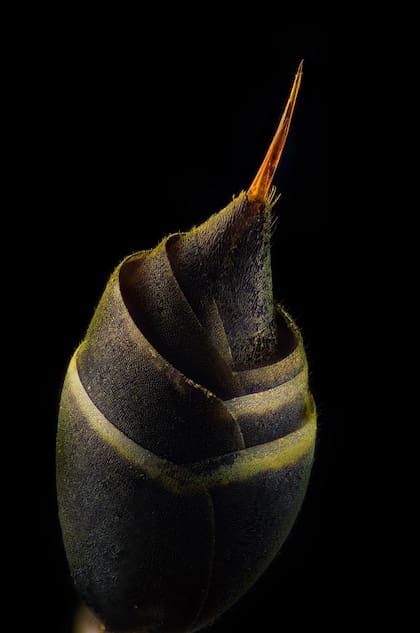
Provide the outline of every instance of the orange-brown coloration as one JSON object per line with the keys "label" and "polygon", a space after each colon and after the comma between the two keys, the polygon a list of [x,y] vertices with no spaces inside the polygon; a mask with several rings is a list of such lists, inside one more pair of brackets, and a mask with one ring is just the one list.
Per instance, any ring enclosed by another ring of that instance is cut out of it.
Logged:
{"label": "orange-brown coloration", "polygon": [[303,59],[299,65],[288,100],[276,132],[258,172],[247,192],[248,198],[251,202],[263,203],[267,200],[275,173],[279,163],[286,141],[294,109],[302,78]]}

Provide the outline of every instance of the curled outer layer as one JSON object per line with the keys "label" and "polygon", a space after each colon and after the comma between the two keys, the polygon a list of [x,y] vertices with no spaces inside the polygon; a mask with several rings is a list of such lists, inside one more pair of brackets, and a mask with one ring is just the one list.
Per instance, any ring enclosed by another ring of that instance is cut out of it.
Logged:
{"label": "curled outer layer", "polygon": [[[58,495],[64,540],[72,575],[82,596],[111,631],[152,631],[158,633],[195,631],[214,620],[246,592],[274,558],[290,530],[302,503],[312,463],[315,434],[315,411],[307,380],[307,364],[300,334],[289,316],[278,307],[276,319],[283,350],[272,364],[237,372],[229,365],[229,357],[216,348],[184,294],[174,254],[179,236],[170,236],[153,251],[141,252],[125,260],[112,275],[85,339],[71,360],[62,394],[58,438]],[[227,349],[221,319],[217,326],[221,349]]]}

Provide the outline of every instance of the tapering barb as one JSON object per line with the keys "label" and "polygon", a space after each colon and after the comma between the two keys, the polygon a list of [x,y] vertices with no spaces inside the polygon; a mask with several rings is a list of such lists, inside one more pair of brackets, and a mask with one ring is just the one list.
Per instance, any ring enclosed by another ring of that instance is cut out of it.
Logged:
{"label": "tapering barb", "polygon": [[299,65],[288,100],[276,132],[265,157],[256,176],[247,192],[248,198],[251,202],[265,202],[269,194],[273,179],[281,157],[287,138],[292,117],[300,86],[302,77],[303,59]]}

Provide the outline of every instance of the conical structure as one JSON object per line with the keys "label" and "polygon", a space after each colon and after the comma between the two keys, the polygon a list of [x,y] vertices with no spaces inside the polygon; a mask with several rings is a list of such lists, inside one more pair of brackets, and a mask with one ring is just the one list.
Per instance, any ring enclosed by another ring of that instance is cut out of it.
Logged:
{"label": "conical structure", "polygon": [[302,75],[300,64],[282,120],[260,170],[247,193],[240,194],[227,207],[191,232],[169,236],[151,251],[137,253],[120,264],[109,281],[86,336],[70,364],[62,394],[57,447],[57,475],[60,515],[65,545],[73,579],[84,600],[113,633],[152,630],[157,633],[189,632],[202,628],[226,610],[251,586],[277,553],[298,513],[311,470],[315,433],[315,410],[308,387],[306,358],[298,328],[273,298],[270,258],[271,212],[271,183],[284,146]]}

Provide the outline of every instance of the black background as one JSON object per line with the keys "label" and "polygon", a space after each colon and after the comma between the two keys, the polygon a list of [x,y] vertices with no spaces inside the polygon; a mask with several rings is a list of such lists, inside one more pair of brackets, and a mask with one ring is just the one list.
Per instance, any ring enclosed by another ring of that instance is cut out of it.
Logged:
{"label": "black background", "polygon": [[29,107],[25,108],[25,143],[22,157],[27,175],[22,188],[31,210],[25,221],[25,305],[31,308],[34,336],[29,337],[37,363],[33,378],[37,429],[34,439],[36,466],[28,493],[34,518],[31,558],[35,556],[33,585],[43,630],[68,633],[77,600],[70,581],[60,535],[55,497],[54,462],[56,420],[60,390],[67,363],[82,338],[111,271],[126,254],[153,246],[166,234],[198,224],[250,184],[278,122],[299,61],[304,58],[304,76],[293,123],[276,181],[282,196],[277,206],[278,227],[273,239],[273,271],[276,296],[294,316],[303,331],[311,370],[311,384],[319,410],[319,439],[311,483],[303,507],[293,531],[274,564],[244,598],[212,628],[212,632],[271,630],[333,624],[330,607],[344,582],[344,573],[336,558],[341,547],[340,486],[340,454],[342,446],[340,370],[343,355],[337,274],[340,264],[340,226],[329,208],[329,118],[330,74],[329,31],[321,22],[265,25],[265,31],[251,32],[246,29],[194,30],[168,35],[155,29],[150,42],[118,28],[103,30],[92,22],[87,29],[56,28],[47,38],[35,36],[26,60],[22,88]]}

